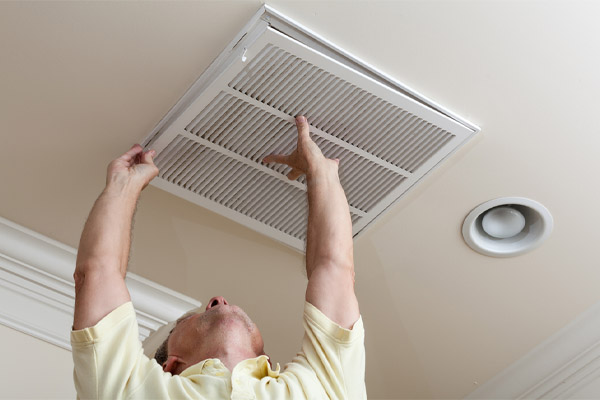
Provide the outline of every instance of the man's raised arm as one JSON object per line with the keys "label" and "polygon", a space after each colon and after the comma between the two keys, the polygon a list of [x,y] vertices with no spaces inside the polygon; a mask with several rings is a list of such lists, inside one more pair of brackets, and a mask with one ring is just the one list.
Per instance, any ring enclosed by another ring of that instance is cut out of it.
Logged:
{"label": "man's raised arm", "polygon": [[153,162],[154,151],[143,152],[141,145],[134,145],[130,150],[109,164],[107,174],[106,187],[93,206],[81,236],[74,275],[75,285],[75,305],[73,329],[77,330],[93,326],[114,309],[130,300],[129,294],[124,281],[129,257],[131,225],[137,201],[142,189],[159,173]]}
{"label": "man's raised arm", "polygon": [[270,155],[265,158],[265,162],[276,162],[286,164],[293,168],[287,177],[293,180],[306,173],[309,208],[306,257],[307,274],[309,281],[305,299],[320,310],[333,321],[348,330],[359,318],[359,307],[354,291],[354,274],[352,228],[348,203],[338,176],[338,160],[327,159],[310,137],[308,124],[305,117],[299,116],[296,120],[298,131],[298,140],[297,149],[289,155]]}

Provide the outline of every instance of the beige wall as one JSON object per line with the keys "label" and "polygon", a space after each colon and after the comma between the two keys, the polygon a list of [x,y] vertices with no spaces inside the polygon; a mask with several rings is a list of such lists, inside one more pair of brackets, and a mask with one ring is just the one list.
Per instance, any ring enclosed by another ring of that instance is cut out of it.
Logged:
{"label": "beige wall", "polygon": [[71,352],[0,324],[0,352],[2,359],[0,366],[1,385],[0,398],[5,399],[74,399],[76,395],[72,378],[72,363]]}

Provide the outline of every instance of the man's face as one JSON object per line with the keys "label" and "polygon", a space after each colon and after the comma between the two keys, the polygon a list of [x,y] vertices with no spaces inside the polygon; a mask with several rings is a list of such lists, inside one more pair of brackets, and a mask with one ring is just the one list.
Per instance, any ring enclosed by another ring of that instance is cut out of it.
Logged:
{"label": "man's face", "polygon": [[179,374],[188,367],[208,358],[222,358],[225,354],[229,355],[234,354],[244,358],[251,358],[263,354],[263,342],[258,328],[241,308],[230,304],[222,297],[218,296],[209,300],[205,312],[194,314],[180,318],[170,336],[168,344],[168,350],[169,360],[176,358],[176,364],[168,369],[174,374]]}

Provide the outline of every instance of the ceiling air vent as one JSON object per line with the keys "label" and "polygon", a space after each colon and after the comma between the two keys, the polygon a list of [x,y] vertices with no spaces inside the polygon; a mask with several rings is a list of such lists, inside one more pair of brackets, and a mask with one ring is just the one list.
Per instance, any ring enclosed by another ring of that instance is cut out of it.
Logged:
{"label": "ceiling air vent", "polygon": [[156,161],[161,173],[151,184],[225,216],[301,251],[305,248],[307,213],[306,184],[304,176],[292,182],[285,177],[290,168],[282,165],[262,165],[261,159],[272,152],[287,153],[294,149],[297,138],[294,116],[301,114],[306,116],[310,124],[311,135],[327,157],[340,159],[339,175],[349,201],[354,236],[361,232],[418,181],[477,132],[479,128],[444,109],[426,98],[352,56],[305,28],[267,6],[263,6],[247,25],[169,112],[144,141],[144,147],[157,149]]}

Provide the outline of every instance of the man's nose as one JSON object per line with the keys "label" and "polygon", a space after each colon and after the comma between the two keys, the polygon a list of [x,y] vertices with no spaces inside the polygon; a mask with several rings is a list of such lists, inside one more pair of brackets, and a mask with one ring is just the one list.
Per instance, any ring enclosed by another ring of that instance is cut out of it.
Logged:
{"label": "man's nose", "polygon": [[206,311],[207,310],[218,305],[228,305],[228,303],[224,297],[220,296],[217,296],[210,299],[206,307]]}

